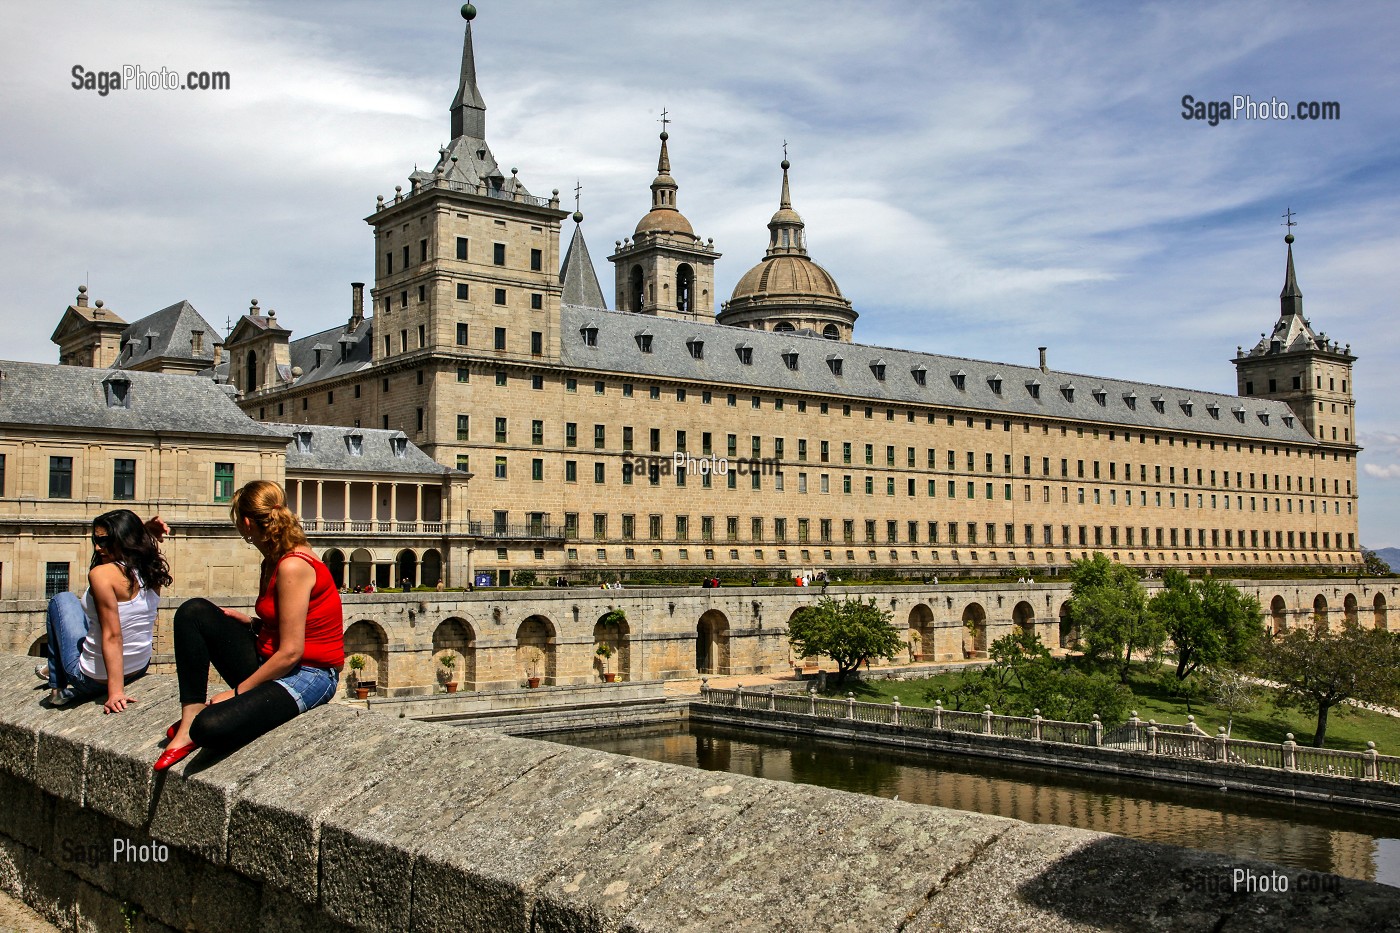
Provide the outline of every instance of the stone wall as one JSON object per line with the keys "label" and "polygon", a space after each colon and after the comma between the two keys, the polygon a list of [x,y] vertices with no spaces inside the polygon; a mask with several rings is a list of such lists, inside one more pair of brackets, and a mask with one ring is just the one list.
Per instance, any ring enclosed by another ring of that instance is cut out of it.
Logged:
{"label": "stone wall", "polygon": [[[384,718],[340,706],[319,708],[222,760],[201,751],[161,777],[149,770],[177,707],[171,678],[155,675],[133,684],[134,707],[108,718],[93,704],[60,711],[41,708],[26,658],[2,657],[0,673],[0,884],[66,930],[120,930],[127,915],[135,930],[336,933],[346,931],[699,933],[718,929],[916,933],[941,929],[1068,931],[1170,929],[1387,929],[1400,907],[1400,889],[1324,876],[1331,893],[1228,894],[1232,868],[1268,875],[1278,866],[1085,832],[675,766],[484,732]],[[112,844],[129,842],[164,861],[112,860]]]}

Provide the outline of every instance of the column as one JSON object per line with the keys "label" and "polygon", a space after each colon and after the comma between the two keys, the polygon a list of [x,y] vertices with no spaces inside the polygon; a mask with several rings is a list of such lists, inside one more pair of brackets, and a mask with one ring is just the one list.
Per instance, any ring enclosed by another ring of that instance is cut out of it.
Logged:
{"label": "column", "polygon": [[415,510],[414,521],[417,523],[422,521],[422,483],[414,485],[415,495]]}
{"label": "column", "polygon": [[[380,483],[372,482],[372,497],[370,521],[377,522],[379,518],[378,512],[379,504]],[[377,530],[377,528],[373,528],[370,530]]]}
{"label": "column", "polygon": [[319,523],[323,514],[323,482],[319,479],[315,481],[315,500],[314,519]]}
{"label": "column", "polygon": [[390,522],[397,522],[398,482],[390,483]]}

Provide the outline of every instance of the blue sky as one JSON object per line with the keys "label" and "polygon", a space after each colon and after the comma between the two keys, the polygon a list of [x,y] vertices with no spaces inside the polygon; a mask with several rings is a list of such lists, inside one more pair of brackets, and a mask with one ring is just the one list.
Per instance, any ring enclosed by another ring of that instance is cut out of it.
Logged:
{"label": "blue sky", "polygon": [[[1353,347],[1361,444],[1361,541],[1371,547],[1400,545],[1400,355],[1392,320],[1400,240],[1400,8],[1393,4],[1202,3],[564,2],[481,0],[474,35],[491,148],[537,195],[583,183],[584,226],[606,294],[611,294],[610,248],[647,209],[661,107],[672,113],[671,153],[681,209],[724,255],[716,270],[721,298],[762,254],[788,141],[794,202],[807,223],[811,255],[831,271],[859,312],[858,341],[1032,365],[1044,344],[1053,369],[1233,392],[1235,346],[1252,344],[1276,320],[1284,264],[1282,212],[1297,211],[1297,275],[1313,327]],[[11,359],[57,360],[47,336],[80,283],[129,320],[185,298],[218,326],[245,311],[252,296],[300,334],[344,321],[351,281],[372,281],[372,238],[363,217],[446,141],[463,26],[455,3],[35,3],[9,10],[0,43],[0,191],[7,208],[0,216],[0,313]],[[103,96],[70,87],[76,64],[95,71],[132,65],[231,72],[228,92],[123,91]],[[1181,97],[1339,101],[1341,121],[1202,122],[1182,120]]]}

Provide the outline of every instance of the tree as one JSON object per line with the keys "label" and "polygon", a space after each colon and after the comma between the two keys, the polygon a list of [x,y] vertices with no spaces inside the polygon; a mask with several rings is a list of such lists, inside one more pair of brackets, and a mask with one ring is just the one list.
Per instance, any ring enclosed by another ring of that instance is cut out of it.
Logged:
{"label": "tree", "polygon": [[1363,561],[1362,574],[1369,577],[1382,576],[1389,576],[1392,572],[1390,565],[1373,550],[1363,549],[1362,553]]}
{"label": "tree", "polygon": [[1176,676],[1182,682],[1201,666],[1238,666],[1247,659],[1255,643],[1263,636],[1262,611],[1256,597],[1243,595],[1235,586],[1210,577],[1198,582],[1192,581],[1180,570],[1167,570],[1164,579],[1164,586],[1148,603],[1148,612],[1173,643],[1177,657]]}
{"label": "tree", "polygon": [[1204,692],[1216,706],[1228,713],[1226,735],[1232,735],[1234,716],[1253,710],[1259,702],[1262,687],[1240,670],[1227,667],[1206,667],[1199,671]]}
{"label": "tree", "polygon": [[1166,637],[1158,621],[1148,612],[1145,593],[1133,570],[1113,562],[1097,551],[1092,557],[1075,561],[1070,567],[1071,597],[1069,604],[1069,618],[1080,634],[1082,651],[1092,660],[1116,666],[1121,681],[1125,682],[1133,654],[1141,652],[1157,654]]}
{"label": "tree", "polygon": [[800,608],[789,622],[789,641],[798,656],[826,655],[838,664],[838,683],[844,682],[846,675],[868,661],[877,658],[892,659],[903,649],[904,643],[900,633],[891,623],[892,613],[878,609],[873,598],[866,602],[855,599],[837,601],[829,597],[822,599],[817,605]]}
{"label": "tree", "polygon": [[1262,644],[1259,673],[1277,684],[1277,705],[1282,708],[1298,708],[1318,716],[1313,746],[1323,747],[1329,711],[1352,698],[1388,706],[1400,704],[1400,636],[1381,630],[1350,626],[1337,633],[1320,626],[1293,629]]}

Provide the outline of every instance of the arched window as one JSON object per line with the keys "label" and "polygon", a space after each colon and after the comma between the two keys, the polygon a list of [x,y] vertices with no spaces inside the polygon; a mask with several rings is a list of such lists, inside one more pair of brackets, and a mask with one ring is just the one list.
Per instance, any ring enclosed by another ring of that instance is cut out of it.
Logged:
{"label": "arched window", "polygon": [[785,321],[780,321],[774,328],[774,332],[787,333],[795,332],[796,328],[791,322]]}
{"label": "arched window", "polygon": [[840,340],[840,332],[837,326],[833,324],[828,324],[823,329],[823,338],[831,340]]}
{"label": "arched window", "polygon": [[693,300],[694,272],[689,264],[681,264],[677,269],[676,290],[676,306],[679,311],[687,313],[692,312]]}
{"label": "arched window", "polygon": [[630,275],[629,299],[628,311],[639,312],[643,309],[644,301],[644,291],[643,287],[644,275],[640,266],[633,266]]}
{"label": "arched window", "polygon": [[245,370],[245,392],[251,393],[257,389],[257,359],[255,351],[249,350],[246,355]]}

